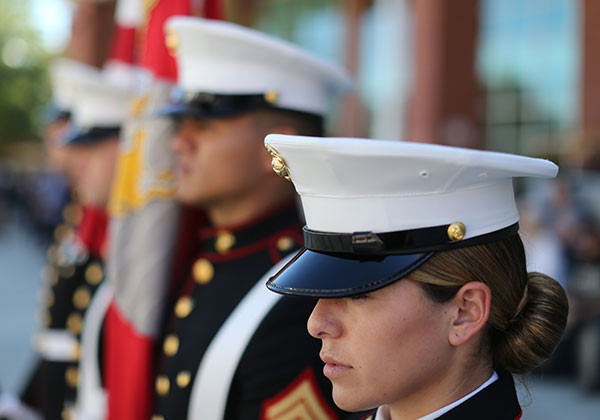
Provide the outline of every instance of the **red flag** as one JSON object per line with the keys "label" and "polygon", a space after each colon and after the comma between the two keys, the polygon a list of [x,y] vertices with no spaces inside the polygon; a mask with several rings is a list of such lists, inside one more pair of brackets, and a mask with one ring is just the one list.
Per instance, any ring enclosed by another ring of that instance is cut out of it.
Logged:
{"label": "red flag", "polygon": [[[139,64],[151,72],[153,79],[147,82],[139,99],[132,107],[133,116],[124,133],[111,204],[111,244],[108,262],[108,277],[116,296],[111,305],[105,323],[105,376],[108,398],[108,418],[112,420],[146,420],[151,417],[153,390],[155,342],[161,326],[164,305],[171,286],[169,282],[173,268],[174,252],[177,246],[180,223],[195,222],[195,218],[181,218],[181,208],[173,200],[173,179],[172,168],[174,160],[168,144],[172,131],[171,120],[152,116],[169,100],[171,87],[177,76],[175,62],[166,47],[163,24],[171,16],[192,14],[194,0],[158,0],[151,2],[136,0],[125,0],[130,2],[127,15],[129,24],[136,22],[135,35],[139,53]],[[203,4],[206,17],[217,18],[220,13],[220,0],[206,0]],[[121,31],[120,35],[127,39],[127,31]]]}

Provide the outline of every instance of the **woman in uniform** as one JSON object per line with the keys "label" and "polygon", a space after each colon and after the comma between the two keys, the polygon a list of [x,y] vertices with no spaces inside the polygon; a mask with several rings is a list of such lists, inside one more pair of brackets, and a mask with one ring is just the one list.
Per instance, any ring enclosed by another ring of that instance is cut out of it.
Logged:
{"label": "woman in uniform", "polygon": [[322,341],[323,374],[332,381],[334,402],[346,411],[374,410],[374,419],[518,419],[522,416],[512,375],[523,375],[542,364],[554,352],[566,324],[569,303],[559,283],[542,273],[528,273],[519,228],[512,181],[516,177],[554,178],[559,168],[549,161],[505,154],[426,144],[362,139],[320,139],[308,137],[269,135],[265,141],[276,172],[292,181],[301,197],[306,223],[304,230],[305,248],[266,285],[270,290],[284,294],[319,298],[308,323],[309,334]]}

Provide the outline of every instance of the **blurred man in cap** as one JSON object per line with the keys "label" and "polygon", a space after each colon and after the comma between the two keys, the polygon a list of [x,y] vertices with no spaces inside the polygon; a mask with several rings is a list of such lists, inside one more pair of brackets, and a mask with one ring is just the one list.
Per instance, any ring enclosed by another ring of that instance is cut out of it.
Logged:
{"label": "blurred man in cap", "polygon": [[[135,91],[135,75],[133,71],[127,78],[123,72],[116,73],[79,64],[62,71],[70,93],[70,129],[63,139],[65,152],[65,170],[71,182],[79,209],[73,210],[71,226],[63,225],[57,231],[58,243],[49,250],[49,265],[45,271],[46,286],[45,295],[46,306],[41,313],[42,328],[35,336],[34,343],[42,361],[24,397],[25,401],[39,409],[45,419],[69,418],[74,414],[76,404],[82,406],[81,398],[95,400],[90,403],[97,408],[93,414],[88,412],[86,418],[103,418],[103,398],[101,373],[98,367],[101,324],[111,294],[103,283],[103,268],[106,251],[108,218],[106,212],[117,156],[120,131]],[[86,384],[83,395],[77,390]]]}
{"label": "blurred man in cap", "polygon": [[325,115],[332,99],[352,89],[352,83],[344,71],[288,43],[234,24],[187,17],[174,17],[166,23],[167,42],[177,59],[181,92],[176,103],[163,111],[178,121],[179,128],[172,144],[177,157],[176,176],[176,197],[183,204],[197,207],[206,213],[209,223],[196,232],[193,246],[186,256],[181,279],[174,279],[175,289],[172,308],[167,316],[155,383],[154,419],[274,419],[278,418],[327,419],[339,418],[341,413],[332,403],[330,386],[322,379],[317,343],[306,335],[305,321],[312,305],[309,301],[272,299],[264,290],[263,276],[294,253],[301,245],[300,219],[293,187],[272,174],[269,154],[264,151],[262,140],[268,132],[322,136]]}

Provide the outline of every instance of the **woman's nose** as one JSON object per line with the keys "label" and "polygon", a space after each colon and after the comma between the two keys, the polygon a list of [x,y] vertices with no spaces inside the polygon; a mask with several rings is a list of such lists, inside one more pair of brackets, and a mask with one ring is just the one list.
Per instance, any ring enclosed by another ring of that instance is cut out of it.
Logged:
{"label": "woman's nose", "polygon": [[334,338],[339,336],[342,330],[341,325],[335,315],[336,299],[320,299],[315,306],[307,322],[307,328],[310,335],[315,338],[321,339],[325,337],[329,337]]}

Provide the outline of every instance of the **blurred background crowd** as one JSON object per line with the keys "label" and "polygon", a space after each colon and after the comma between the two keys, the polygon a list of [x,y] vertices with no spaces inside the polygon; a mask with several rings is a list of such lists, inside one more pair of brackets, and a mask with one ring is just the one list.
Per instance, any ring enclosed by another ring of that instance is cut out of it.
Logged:
{"label": "blurred background crowd", "polygon": [[[327,59],[343,64],[359,82],[359,91],[336,110],[337,117],[329,128],[332,134],[437,143],[521,154],[551,159],[561,167],[559,177],[551,183],[519,185],[519,203],[524,215],[520,224],[532,270],[542,271],[561,281],[571,297],[571,317],[566,336],[553,359],[539,372],[545,377],[567,378],[578,391],[598,396],[600,389],[600,48],[600,1],[590,0],[226,0],[225,18],[290,40]],[[41,251],[52,243],[70,197],[68,183],[55,168],[56,158],[42,139],[53,137],[43,134],[51,93],[47,70],[49,63],[63,50],[68,37],[73,4],[68,0],[0,0],[2,11],[0,15],[0,242],[8,240],[7,232],[17,225],[20,233],[31,238],[31,246]],[[38,279],[15,278],[0,265],[1,290],[11,290],[4,285],[15,282],[38,283]],[[6,381],[6,373],[0,370],[0,380]],[[28,265],[27,255],[19,264]],[[14,322],[2,318],[0,324]],[[33,318],[33,313],[18,314]]]}

